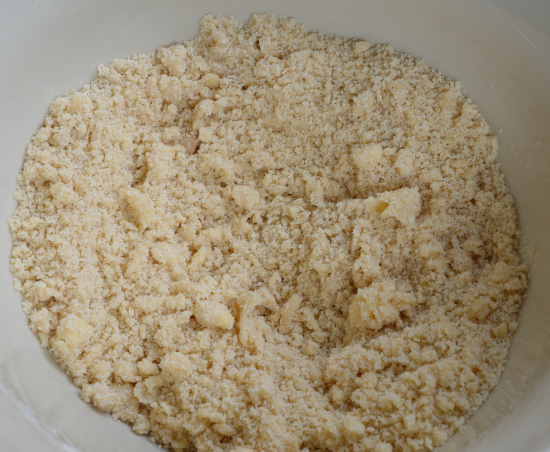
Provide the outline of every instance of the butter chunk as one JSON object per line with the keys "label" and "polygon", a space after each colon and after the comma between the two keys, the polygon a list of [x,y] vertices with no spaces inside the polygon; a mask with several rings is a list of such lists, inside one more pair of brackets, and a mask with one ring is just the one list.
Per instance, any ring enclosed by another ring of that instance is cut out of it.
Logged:
{"label": "butter chunk", "polygon": [[145,194],[134,188],[126,188],[120,191],[120,195],[128,204],[129,209],[140,230],[145,229],[154,220],[155,214],[151,199]]}
{"label": "butter chunk", "polygon": [[158,375],[159,371],[157,365],[148,359],[145,358],[140,361],[137,365],[137,367],[139,371],[142,375],[148,376],[153,375]]}
{"label": "butter chunk", "polygon": [[210,300],[203,300],[195,303],[194,310],[194,316],[198,323],[205,327],[211,327],[209,328],[218,327],[224,329],[231,329],[234,324],[234,318],[229,309],[222,303]]}
{"label": "butter chunk", "polygon": [[382,213],[382,217],[391,217],[395,218],[405,225],[414,224],[417,217],[421,210],[421,197],[417,186],[413,188],[404,188],[392,191],[385,192],[378,195],[377,199],[388,204]]}
{"label": "butter chunk", "polygon": [[160,366],[163,372],[173,376],[179,376],[183,377],[189,375],[192,370],[193,370],[193,366],[188,356],[178,352],[173,352],[165,355],[161,361]]}
{"label": "butter chunk", "polygon": [[55,201],[57,205],[72,205],[78,200],[78,196],[71,187],[61,182],[55,182],[50,188],[50,192]]}
{"label": "butter chunk", "polygon": [[344,424],[344,431],[348,437],[356,440],[361,438],[365,436],[366,432],[366,428],[365,426],[358,417],[350,414],[345,417]]}
{"label": "butter chunk", "polygon": [[189,268],[190,271],[195,271],[201,267],[206,260],[209,254],[209,248],[205,246],[201,246],[198,251],[192,256]]}
{"label": "butter chunk", "polygon": [[79,317],[73,314],[69,314],[68,316],[61,320],[57,332],[57,337],[62,340],[72,349],[81,348],[88,340],[90,338],[93,331],[93,327]]}
{"label": "butter chunk", "polygon": [[393,323],[397,321],[402,311],[412,307],[417,303],[414,294],[396,290],[396,284],[391,280],[385,279],[381,281],[372,283],[370,287],[359,289],[350,306],[348,320],[350,324],[358,328],[377,330],[388,324]]}
{"label": "butter chunk", "polygon": [[361,146],[355,149],[352,154],[352,158],[354,162],[358,169],[365,171],[371,171],[381,162],[384,157],[383,149],[381,145],[377,144],[366,144],[368,145]]}
{"label": "butter chunk", "polygon": [[288,331],[294,318],[297,311],[302,301],[302,297],[296,294],[293,294],[281,309],[281,313],[280,324],[283,330]]}
{"label": "butter chunk", "polygon": [[404,177],[408,177],[413,173],[414,169],[414,163],[413,165],[414,157],[414,153],[410,150],[407,149],[400,151],[396,160],[395,166],[400,175]]}
{"label": "butter chunk", "polygon": [[250,209],[257,206],[260,202],[260,195],[258,191],[252,188],[244,186],[238,186],[233,188],[232,193],[233,198],[238,206],[244,209]]}
{"label": "butter chunk", "polygon": [[220,80],[218,75],[213,73],[207,73],[202,79],[202,80],[207,87],[214,89],[219,87],[220,85]]}

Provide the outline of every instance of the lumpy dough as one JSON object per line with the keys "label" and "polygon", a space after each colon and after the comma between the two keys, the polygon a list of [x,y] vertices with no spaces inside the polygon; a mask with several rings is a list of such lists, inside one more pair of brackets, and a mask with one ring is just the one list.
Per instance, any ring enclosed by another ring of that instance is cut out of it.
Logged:
{"label": "lumpy dough", "polygon": [[291,18],[254,14],[244,25],[229,17],[205,16],[194,40],[100,66],[98,78],[78,91],[54,101],[42,127],[29,144],[16,195],[19,205],[10,222],[14,243],[11,265],[32,329],[81,390],[82,399],[132,425],[133,430],[174,451],[196,450],[204,452],[421,451],[443,444],[485,400],[501,374],[526,284],[527,267],[519,257],[516,211],[496,162],[497,141],[472,102],[463,96],[460,84],[390,46],[311,33]]}

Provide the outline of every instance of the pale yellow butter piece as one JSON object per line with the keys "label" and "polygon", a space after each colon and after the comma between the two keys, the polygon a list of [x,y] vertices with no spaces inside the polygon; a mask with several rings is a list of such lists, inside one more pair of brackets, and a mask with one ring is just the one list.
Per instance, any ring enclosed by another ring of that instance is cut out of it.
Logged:
{"label": "pale yellow butter piece", "polygon": [[229,309],[223,304],[219,302],[208,300],[196,301],[194,308],[194,315],[196,320],[202,325],[206,327],[217,327],[225,329],[232,329],[235,320]]}
{"label": "pale yellow butter piece", "polygon": [[367,144],[357,148],[353,151],[352,156],[354,162],[358,169],[365,171],[371,171],[381,162],[384,157],[383,149],[381,145],[377,144]]}
{"label": "pale yellow butter piece", "polygon": [[50,192],[56,202],[60,205],[69,205],[73,204],[78,200],[78,196],[71,187],[61,182],[55,182],[50,188]]}
{"label": "pale yellow butter piece", "polygon": [[382,217],[391,217],[395,218],[405,225],[413,224],[421,210],[421,197],[417,186],[413,188],[404,188],[379,194],[376,198],[380,201],[388,203],[388,207],[383,210]]}
{"label": "pale yellow butter piece", "polygon": [[212,88],[212,89],[217,88],[220,86],[220,80],[218,75],[213,73],[210,73],[203,76],[202,80],[207,87]]}
{"label": "pale yellow butter piece", "polygon": [[260,203],[260,195],[258,191],[252,188],[244,186],[237,186],[233,188],[232,194],[233,198],[238,206],[244,209],[250,209],[256,206]]}
{"label": "pale yellow butter piece", "polygon": [[160,363],[160,367],[163,373],[166,373],[173,376],[177,376],[184,377],[188,375],[193,371],[193,366],[187,355],[177,352],[173,352],[164,356]]}
{"label": "pale yellow butter piece", "polygon": [[344,421],[344,430],[347,436],[352,439],[356,440],[361,438],[365,436],[366,432],[366,428],[365,426],[358,417],[350,414],[350,415],[345,416]]}
{"label": "pale yellow butter piece", "polygon": [[93,331],[93,327],[79,317],[73,314],[69,314],[68,316],[62,319],[57,330],[57,337],[65,342],[71,349],[80,348],[88,341]]}
{"label": "pale yellow butter piece", "polygon": [[404,292],[397,290],[394,282],[388,278],[381,281],[372,283],[369,287],[365,288],[359,289],[350,306],[348,320],[350,324],[356,327],[377,330],[388,324],[396,321],[399,317],[401,311],[412,307],[417,303],[414,294]]}
{"label": "pale yellow butter piece", "polygon": [[296,294],[293,294],[284,305],[281,310],[280,324],[285,331],[289,329],[291,324],[298,309],[302,301],[302,297]]}
{"label": "pale yellow butter piece", "polygon": [[134,188],[126,188],[120,191],[120,195],[128,204],[131,213],[137,224],[140,229],[144,229],[154,220],[155,214],[153,205],[151,199],[145,194]]}

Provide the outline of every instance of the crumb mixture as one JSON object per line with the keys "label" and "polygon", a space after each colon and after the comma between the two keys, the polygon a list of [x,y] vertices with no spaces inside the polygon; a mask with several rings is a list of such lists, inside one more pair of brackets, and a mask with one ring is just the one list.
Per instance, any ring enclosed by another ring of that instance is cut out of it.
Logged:
{"label": "crumb mixture", "polygon": [[229,17],[204,16],[195,40],[99,66],[99,76],[81,90],[54,101],[43,126],[29,144],[16,195],[19,206],[10,222],[14,243],[12,267],[32,329],[81,390],[82,399],[132,425],[134,431],[176,451],[228,452],[273,451],[422,451],[443,444],[485,400],[501,374],[526,284],[526,266],[519,257],[516,211],[495,160],[498,144],[473,103],[463,96],[460,84],[390,46],[311,33],[291,18],[254,14],[244,25]]}

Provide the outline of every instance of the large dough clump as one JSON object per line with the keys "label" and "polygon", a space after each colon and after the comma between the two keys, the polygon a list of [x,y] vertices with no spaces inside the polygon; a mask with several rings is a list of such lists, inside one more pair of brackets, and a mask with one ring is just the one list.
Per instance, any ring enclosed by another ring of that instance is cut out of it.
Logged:
{"label": "large dough clump", "polygon": [[10,223],[14,242],[12,270],[33,330],[81,390],[82,398],[171,449],[208,452],[281,451],[420,451],[443,444],[484,401],[501,373],[526,284],[526,268],[518,254],[516,213],[495,159],[498,144],[473,104],[462,95],[460,85],[415,59],[385,46],[311,33],[291,19],[255,14],[244,25],[231,18],[205,16],[195,40],[100,66],[98,79],[52,104],[43,126],[30,143],[16,196],[20,204]]}

